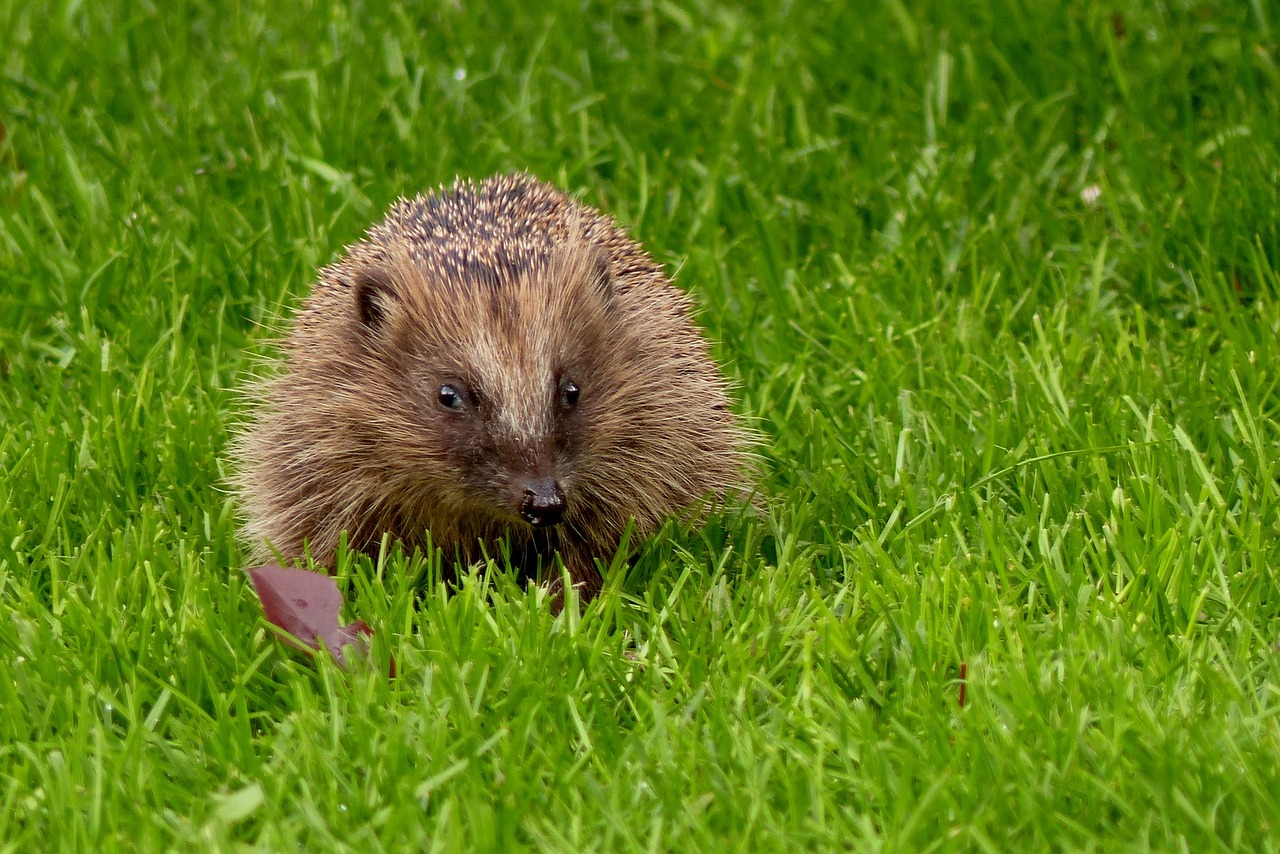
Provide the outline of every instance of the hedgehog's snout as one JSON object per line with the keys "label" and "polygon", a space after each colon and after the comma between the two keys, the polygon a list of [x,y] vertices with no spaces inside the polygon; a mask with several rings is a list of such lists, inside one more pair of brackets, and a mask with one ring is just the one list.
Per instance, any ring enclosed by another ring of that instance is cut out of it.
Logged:
{"label": "hedgehog's snout", "polygon": [[564,492],[557,480],[551,477],[529,478],[524,484],[523,498],[520,509],[520,516],[528,523],[536,527],[548,527],[558,524],[563,518],[567,504]]}

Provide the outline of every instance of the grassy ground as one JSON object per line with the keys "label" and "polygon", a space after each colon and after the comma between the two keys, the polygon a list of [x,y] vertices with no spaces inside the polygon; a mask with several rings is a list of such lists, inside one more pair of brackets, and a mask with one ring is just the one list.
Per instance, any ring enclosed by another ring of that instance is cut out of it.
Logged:
{"label": "grassy ground", "polygon": [[[455,4],[417,13],[368,4],[0,3],[0,398],[0,848],[335,848],[772,849],[793,848],[1280,848],[1280,224],[1280,10],[1272,3],[802,3],[739,9],[719,4]],[[399,195],[450,179],[524,167],[617,214],[691,290],[765,442],[767,515],[658,537],[585,613],[557,618],[500,571],[447,597],[423,561],[344,562],[338,575],[353,612],[379,627],[378,656],[398,659],[399,679],[294,659],[272,641],[244,576],[222,460],[241,408],[235,392],[266,345],[259,324],[297,302],[315,271]]]}

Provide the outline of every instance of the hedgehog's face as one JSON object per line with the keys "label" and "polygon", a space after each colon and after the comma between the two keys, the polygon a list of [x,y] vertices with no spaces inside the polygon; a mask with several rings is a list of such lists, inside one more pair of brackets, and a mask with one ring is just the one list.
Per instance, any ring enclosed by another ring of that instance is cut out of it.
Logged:
{"label": "hedgehog's face", "polygon": [[378,359],[384,367],[394,367],[399,400],[395,441],[387,443],[398,458],[386,462],[438,502],[462,510],[543,528],[574,517],[576,484],[591,455],[593,419],[598,418],[606,391],[597,380],[622,348],[611,314],[612,283],[606,257],[591,247],[553,254],[546,267],[513,277],[486,271],[472,281],[442,285],[415,269],[390,276],[361,278],[354,290],[354,307],[360,329],[375,352],[394,357]]}
{"label": "hedgehog's face", "polygon": [[572,471],[577,456],[575,434],[581,428],[577,410],[582,388],[566,374],[558,379],[535,375],[522,377],[527,381],[514,389],[510,378],[472,370],[464,380],[460,371],[441,384],[435,394],[439,407],[437,435],[447,447],[455,479],[445,488],[462,487],[461,499],[473,503],[478,497],[487,510],[509,517],[514,516],[535,527],[546,527],[560,523],[568,510],[568,490],[572,488]]}

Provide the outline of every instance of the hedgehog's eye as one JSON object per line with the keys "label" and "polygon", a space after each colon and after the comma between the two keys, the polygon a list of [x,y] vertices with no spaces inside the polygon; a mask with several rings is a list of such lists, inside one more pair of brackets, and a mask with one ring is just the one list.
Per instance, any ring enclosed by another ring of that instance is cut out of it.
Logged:
{"label": "hedgehog's eye", "polygon": [[568,409],[573,408],[578,402],[580,395],[580,389],[578,385],[571,380],[567,380],[562,383],[560,391],[560,403],[563,408]]}
{"label": "hedgehog's eye", "polygon": [[452,385],[446,384],[441,386],[438,392],[438,400],[445,408],[455,411],[461,410],[463,406],[463,399],[461,393]]}

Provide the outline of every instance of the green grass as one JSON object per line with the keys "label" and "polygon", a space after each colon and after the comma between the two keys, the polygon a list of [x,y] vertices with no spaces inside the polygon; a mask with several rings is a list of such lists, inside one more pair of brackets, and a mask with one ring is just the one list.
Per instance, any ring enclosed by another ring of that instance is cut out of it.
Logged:
{"label": "green grass", "polygon": [[[407,12],[372,4],[0,3],[0,447],[0,849],[390,849],[778,850],[783,848],[1280,850],[1280,41],[1275,3],[1026,3],[590,4],[460,3]],[[454,178],[526,167],[623,220],[696,296],[747,414],[764,434],[766,514],[658,536],[585,612],[550,617],[545,599],[495,571],[446,596],[436,566],[394,555],[339,567],[350,610],[379,628],[375,657],[396,656],[400,678],[297,659],[272,641],[246,578],[225,483],[227,441],[243,411],[236,391],[269,345],[264,329],[299,301],[315,271],[397,197]]]}

